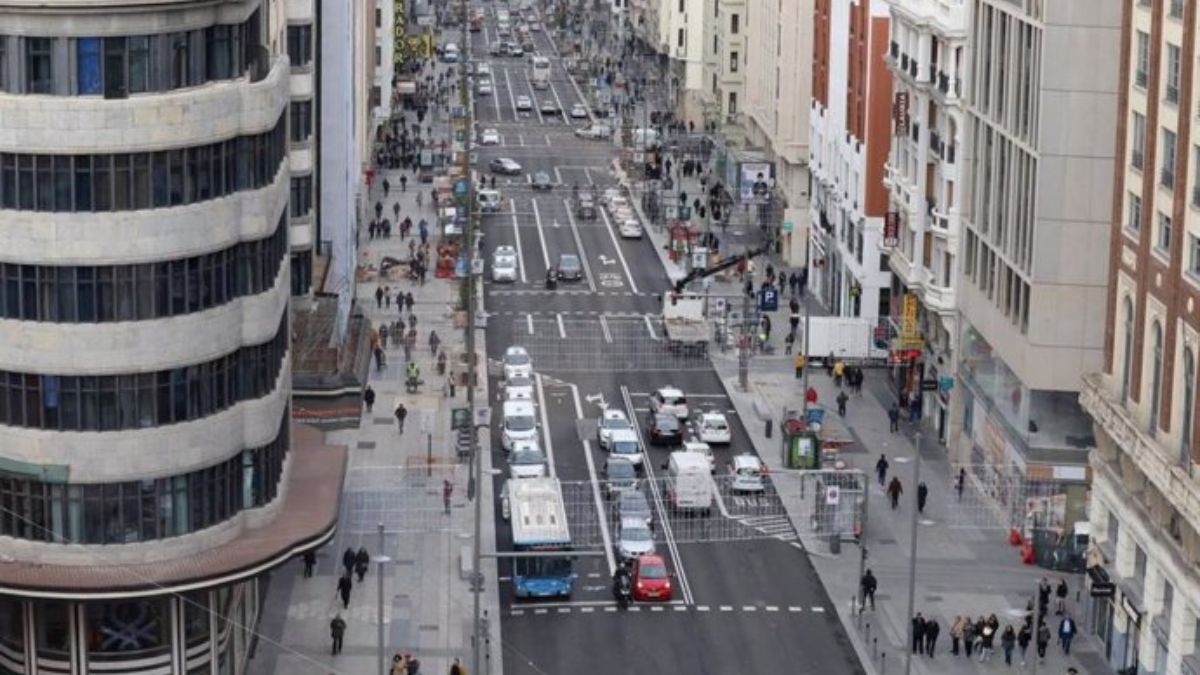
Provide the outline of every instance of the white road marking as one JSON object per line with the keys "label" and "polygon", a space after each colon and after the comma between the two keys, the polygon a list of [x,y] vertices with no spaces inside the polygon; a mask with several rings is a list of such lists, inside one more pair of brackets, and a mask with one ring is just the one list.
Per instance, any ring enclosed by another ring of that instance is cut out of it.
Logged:
{"label": "white road marking", "polygon": [[779,611],[779,607],[777,606],[767,606],[763,609],[768,612],[777,612]]}
{"label": "white road marking", "polygon": [[546,146],[552,146],[552,143],[548,135],[549,134],[544,134],[544,139]]}
{"label": "white road marking", "polygon": [[612,343],[613,341],[608,324],[604,315],[602,313],[599,318],[602,332],[604,338],[607,343]]}
{"label": "white road marking", "polygon": [[526,314],[528,331],[528,335],[534,335],[535,333],[534,323],[532,314]]}
{"label": "white road marking", "polygon": [[584,607],[580,608],[581,613],[594,613],[595,609],[594,607]]}
{"label": "white road marking", "polygon": [[542,435],[544,438],[544,446],[549,469],[550,477],[556,478],[556,471],[553,450],[551,428],[548,421],[547,414],[547,407],[545,403],[544,388],[541,373],[535,373],[535,378],[537,387],[538,405],[542,421]]}
{"label": "white road marking", "polygon": [[674,611],[679,612],[684,612],[688,610],[688,606],[678,605],[674,607]]}
{"label": "white road marking", "polygon": [[[612,542],[608,527],[608,515],[600,490],[592,452],[590,440],[582,440],[584,452],[589,474],[593,495],[602,537],[610,576],[616,571],[616,565]],[[585,417],[580,397],[578,387],[574,384],[570,384],[577,417],[581,419]]]}
{"label": "white road marking", "polygon": [[710,607],[706,605],[698,605],[695,609],[699,612],[708,612],[710,609]]}
{"label": "white road marking", "polygon": [[[515,246],[518,254],[518,265],[520,277],[522,283],[527,283],[526,271],[523,260],[523,254],[518,221],[514,202],[511,214],[512,224],[515,242]],[[531,330],[530,334],[532,334],[532,322],[531,325]]]}
{"label": "white road marking", "polygon": [[[573,236],[577,246],[579,257],[585,273],[589,288],[593,293],[596,292],[596,286],[588,258],[577,227],[573,211],[568,202],[567,207],[568,217]],[[566,199],[563,203],[567,203]]]}
{"label": "white road marking", "polygon": [[629,281],[631,290],[635,293],[639,292],[636,283],[633,278],[615,233],[611,222],[607,214],[604,209],[599,209],[607,231],[610,237],[622,267]]}
{"label": "white road marking", "polygon": [[798,606],[789,606],[788,611],[792,613],[798,613],[803,611],[803,608]]}
{"label": "white road marking", "polygon": [[651,612],[661,612],[665,611],[665,608],[661,606],[657,605],[650,607]]}
{"label": "white road marking", "polygon": [[654,329],[653,325],[651,321],[651,316],[647,314],[643,316],[647,330],[652,340],[658,340],[660,339],[658,335]]}
{"label": "white road marking", "polygon": [[[502,111],[499,102],[499,97],[496,91],[496,86],[493,84],[491,97],[493,101],[494,106],[498,121],[503,121]],[[493,83],[494,81],[494,70],[493,72]]]}
{"label": "white road marking", "polygon": [[590,173],[590,168],[584,166],[584,171],[585,177],[589,185],[594,187],[595,183]]}
{"label": "white road marking", "polygon": [[534,111],[537,115],[540,124],[545,124],[545,120],[540,109],[540,103],[533,94],[534,91],[531,80],[529,77],[528,72],[523,69],[524,76],[527,84],[529,95]]}
{"label": "white road marking", "polygon": [[559,186],[563,185],[563,181],[559,166],[555,166],[554,171],[556,182]]}
{"label": "white road marking", "polygon": [[566,339],[567,337],[562,313],[556,313],[556,317],[559,334],[561,339]]}
{"label": "white road marking", "polygon": [[606,607],[605,606],[604,611],[609,613],[613,613],[617,612],[618,608],[614,606],[610,607]]}
{"label": "white road marking", "polygon": [[719,610],[723,612],[729,612],[733,611],[734,607],[726,605],[723,605],[719,607]]}
{"label": "white road marking", "polygon": [[[510,101],[510,105],[513,112],[514,120],[518,119],[518,114],[516,106],[508,68],[504,68],[504,75],[506,83],[506,87]],[[521,143],[523,146],[523,139]]]}
{"label": "white road marking", "polygon": [[550,89],[556,101],[559,108],[560,114],[564,122],[568,127],[572,126],[571,119],[568,114],[568,112],[564,107],[561,99],[551,80],[549,83]]}
{"label": "white road marking", "polygon": [[512,616],[521,616],[525,614],[525,610],[512,610],[511,613]]}
{"label": "white road marking", "polygon": [[633,612],[640,612],[642,608],[639,606],[634,605],[636,606],[632,606],[628,607],[626,611]]}
{"label": "white road marking", "polygon": [[[686,393],[686,398],[691,399],[728,399],[727,395],[723,394],[704,394]],[[652,395],[650,392],[631,392],[628,394],[632,397],[648,397]]]}
{"label": "white road marking", "polygon": [[[536,197],[531,200],[538,236],[543,254],[544,265],[548,270],[550,267],[550,260],[544,234],[542,227],[542,223]],[[515,222],[515,212],[514,214],[514,224]]]}
{"label": "white road marking", "polygon": [[742,609],[743,612],[754,612],[758,609],[757,608],[756,606],[743,606]]}
{"label": "white road marking", "polygon": [[543,615],[548,613],[548,609],[535,609],[533,610],[534,614]]}
{"label": "white road marking", "polygon": [[818,613],[823,613],[825,610],[825,608],[821,606],[815,606],[811,608],[812,611]]}
{"label": "white road marking", "polygon": [[[694,599],[674,536],[663,495],[658,488],[653,469],[652,462],[646,461],[642,463],[651,489],[653,503],[658,509],[663,532],[676,572],[676,579],[679,585],[685,604],[694,604]],[[632,421],[634,407],[627,388],[622,384],[621,389],[624,406]],[[633,427],[638,436],[639,445],[644,448],[649,447],[643,436],[641,426],[635,423]],[[603,528],[606,524],[606,519],[602,516],[601,523]]]}
{"label": "white road marking", "polygon": [[571,608],[561,607],[563,608],[558,608],[557,613],[562,614],[570,613],[571,612]]}

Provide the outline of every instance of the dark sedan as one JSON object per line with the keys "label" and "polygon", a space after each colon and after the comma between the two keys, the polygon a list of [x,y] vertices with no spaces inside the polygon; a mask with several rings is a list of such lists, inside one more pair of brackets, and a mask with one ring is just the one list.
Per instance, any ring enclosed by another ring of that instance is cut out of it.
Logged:
{"label": "dark sedan", "polygon": [[558,265],[558,279],[566,281],[580,281],[583,277],[583,272],[581,263],[579,257],[573,254],[561,254]]}
{"label": "dark sedan", "polygon": [[665,414],[651,414],[648,419],[647,433],[649,438],[649,443],[653,445],[679,445],[682,441],[682,427],[679,420],[673,415]]}

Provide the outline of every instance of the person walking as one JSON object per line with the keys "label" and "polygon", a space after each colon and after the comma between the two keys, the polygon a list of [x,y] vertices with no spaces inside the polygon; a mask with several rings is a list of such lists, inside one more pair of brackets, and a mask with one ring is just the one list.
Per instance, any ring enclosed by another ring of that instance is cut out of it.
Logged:
{"label": "person walking", "polygon": [[453,493],[453,483],[448,479],[444,479],[442,494],[443,497],[444,515],[450,515],[451,498]]}
{"label": "person walking", "polygon": [[950,627],[950,635],[952,647],[951,652],[952,655],[958,655],[960,652],[960,647],[963,636],[965,621],[961,615],[956,615]]}
{"label": "person walking", "polygon": [[429,344],[432,354],[436,355],[440,344],[440,339],[435,329],[430,331]]}
{"label": "person walking", "polygon": [[337,655],[342,651],[343,639],[347,625],[340,612],[330,621],[330,628],[332,640],[332,655]]}
{"label": "person walking", "polygon": [[358,582],[361,583],[369,569],[370,561],[370,557],[368,552],[364,545],[357,551],[355,563],[355,570]]}
{"label": "person walking", "polygon": [[888,411],[889,427],[891,433],[896,433],[899,429],[900,410],[897,404],[894,402]]}
{"label": "person walking", "polygon": [[342,600],[344,608],[348,608],[351,592],[353,585],[350,573],[347,573],[339,578],[337,585],[337,590]]}
{"label": "person walking", "polygon": [[846,407],[849,397],[846,392],[843,390],[838,393],[836,398],[837,410],[840,417],[845,417],[846,413]]}
{"label": "person walking", "polygon": [[965,468],[960,468],[960,469],[955,482],[955,489],[957,501],[961,502],[964,488],[965,486]]}
{"label": "person walking", "polygon": [[912,652],[915,654],[924,654],[925,637],[926,621],[919,611],[911,621],[912,629]]}
{"label": "person walking", "polygon": [[1059,641],[1065,655],[1069,655],[1071,643],[1077,631],[1077,627],[1072,617],[1068,613],[1060,622],[1058,629]]}
{"label": "person walking", "polygon": [[889,497],[891,503],[891,507],[893,510],[897,510],[900,497],[903,493],[903,489],[900,481],[898,477],[893,477],[889,483],[886,491]]}
{"label": "person walking", "polygon": [[1005,664],[1011,667],[1012,663],[1012,657],[1016,642],[1016,634],[1011,624],[1007,625],[1001,636],[1001,647],[1004,654]]}
{"label": "person walking", "polygon": [[1051,637],[1050,630],[1044,621],[1040,623],[1037,630],[1036,641],[1036,645],[1039,661],[1044,662],[1046,653]]}
{"label": "person walking", "polygon": [[382,304],[384,295],[384,291],[382,287],[377,287],[375,292],[375,296],[377,303],[377,309],[382,309]]}
{"label": "person walking", "polygon": [[931,658],[935,655],[936,644],[940,631],[940,626],[936,618],[930,617],[926,622],[924,631],[925,635],[925,654]]}
{"label": "person walking", "polygon": [[860,611],[864,611],[869,600],[872,611],[875,611],[875,595],[877,588],[877,580],[871,569],[867,569],[860,581],[861,599]]}
{"label": "person walking", "polygon": [[368,384],[364,389],[363,398],[368,415],[372,412],[374,403],[376,399],[376,394],[372,387]]}
{"label": "person walking", "polygon": [[984,662],[989,661],[994,650],[994,644],[997,628],[989,622],[984,624],[980,633],[981,639],[981,645],[979,661]]}
{"label": "person walking", "polygon": [[407,409],[402,402],[398,400],[395,407],[394,412],[398,427],[398,433],[403,435],[405,421],[407,414]]}
{"label": "person walking", "polygon": [[310,549],[303,554],[302,558],[304,566],[303,576],[310,579],[313,575],[313,571],[316,560],[315,552]]}
{"label": "person walking", "polygon": [[344,574],[348,575],[352,572],[356,558],[356,553],[350,546],[343,552],[342,562],[344,569]]}
{"label": "person walking", "polygon": [[1052,588],[1049,580],[1043,576],[1039,582],[1038,591],[1038,615],[1044,617],[1048,613],[1050,596],[1051,596]]}
{"label": "person walking", "polygon": [[795,375],[795,379],[800,379],[803,377],[803,373],[806,361],[804,354],[798,352],[793,359],[793,363]]}
{"label": "person walking", "polygon": [[451,664],[449,670],[449,675],[467,675],[467,668],[461,663],[460,659],[456,657]]}
{"label": "person walking", "polygon": [[1056,606],[1055,615],[1064,615],[1066,612],[1066,601],[1069,594],[1069,589],[1065,578],[1061,578],[1055,590],[1056,602]]}
{"label": "person walking", "polygon": [[406,192],[407,186],[407,175],[403,174],[400,177],[401,187],[403,192]]}
{"label": "person walking", "polygon": [[382,186],[384,193],[385,198],[389,196],[390,188],[390,183],[387,178],[384,178],[382,182]]}
{"label": "person walking", "polygon": [[1026,621],[1018,631],[1016,640],[1020,651],[1020,664],[1023,668],[1026,665],[1027,651],[1032,639],[1032,632],[1029,621]]}
{"label": "person walking", "polygon": [[404,303],[405,303],[405,307],[408,313],[412,315],[415,302],[415,298],[412,292],[408,292],[406,295]]}
{"label": "person walking", "polygon": [[876,463],[875,468],[880,487],[884,487],[889,466],[889,463],[886,458],[886,455],[881,453],[880,457]]}
{"label": "person walking", "polygon": [[976,631],[974,621],[973,623],[968,615],[963,618],[963,627],[962,634],[964,654],[967,659],[971,658],[978,636]]}
{"label": "person walking", "polygon": [[927,501],[929,490],[925,482],[923,481],[919,483],[917,490],[917,498],[918,512],[923,514]]}

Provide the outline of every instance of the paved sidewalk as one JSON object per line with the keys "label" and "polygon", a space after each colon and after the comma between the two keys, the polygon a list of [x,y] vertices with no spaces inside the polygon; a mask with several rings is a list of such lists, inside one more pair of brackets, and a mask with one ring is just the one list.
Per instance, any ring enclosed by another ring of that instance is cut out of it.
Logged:
{"label": "paved sidewalk", "polygon": [[[455,435],[449,430],[452,409],[466,406],[465,389],[458,386],[452,399],[429,345],[430,330],[436,330],[451,369],[465,348],[461,317],[454,312],[460,281],[436,278],[431,267],[425,286],[404,280],[380,280],[370,271],[359,277],[358,303],[375,327],[400,317],[409,325],[416,316],[418,337],[413,354],[425,383],[417,394],[404,393],[405,350],[389,339],[385,369],[371,368],[370,383],[377,395],[373,413],[364,413],[359,428],[329,433],[328,441],[349,446],[350,457],[338,530],[333,541],[319,551],[315,577],[304,579],[300,560],[289,563],[270,575],[259,629],[269,640],[260,640],[249,669],[250,674],[322,675],[329,673],[363,674],[376,672],[378,621],[378,564],[373,564],[362,584],[355,583],[348,609],[343,611],[335,589],[344,549],[366,547],[372,556],[381,554],[377,527],[382,522],[386,531],[383,554],[392,560],[384,565],[383,610],[387,663],[397,651],[411,652],[421,660],[423,673],[444,673],[455,656],[471,663],[473,595],[462,571],[464,550],[469,554],[473,533],[473,504],[467,500],[468,465],[457,463]],[[407,191],[400,191],[399,170],[382,171],[368,202],[383,201],[385,215],[391,220],[393,202],[416,223],[423,217],[430,221],[430,242],[434,251],[439,236],[426,184],[417,183],[410,173]],[[369,239],[365,222],[361,229],[360,264],[372,271],[385,255],[408,260],[408,240],[402,240],[395,224],[391,239]],[[495,563],[485,559],[483,605],[488,614],[489,645],[501,645]],[[396,292],[412,292],[417,300],[411,313],[399,313],[396,306],[377,308],[374,292],[381,283]],[[495,549],[490,479],[480,487],[483,501],[483,550]],[[343,653],[331,657],[329,623],[339,610],[348,625]],[[398,399],[409,409],[403,434],[399,433],[392,412]],[[445,478],[454,485],[449,516],[443,512],[442,485]],[[483,672],[502,673],[498,647]],[[446,133],[444,116],[434,118],[435,139]],[[484,405],[488,401],[485,372],[476,396]],[[482,330],[476,345],[479,355],[486,354]],[[383,176],[393,185],[385,198],[381,186]],[[485,472],[492,468],[484,437]],[[422,207],[416,205],[417,191],[424,193]]]}

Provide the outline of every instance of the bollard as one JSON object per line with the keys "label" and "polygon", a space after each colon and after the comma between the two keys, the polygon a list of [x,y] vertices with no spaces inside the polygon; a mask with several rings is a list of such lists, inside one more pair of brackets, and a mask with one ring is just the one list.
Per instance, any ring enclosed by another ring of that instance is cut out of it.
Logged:
{"label": "bollard", "polygon": [[870,634],[871,632],[871,623],[868,621],[865,626],[865,636],[868,641],[872,641]]}
{"label": "bollard", "polygon": [[772,434],[773,420],[768,418],[765,422],[765,437],[769,439],[772,438]]}
{"label": "bollard", "polygon": [[881,662],[880,671],[880,675],[886,675],[886,651],[880,656]]}
{"label": "bollard", "polygon": [[872,659],[875,659],[879,657],[878,650],[877,639],[872,639]]}

